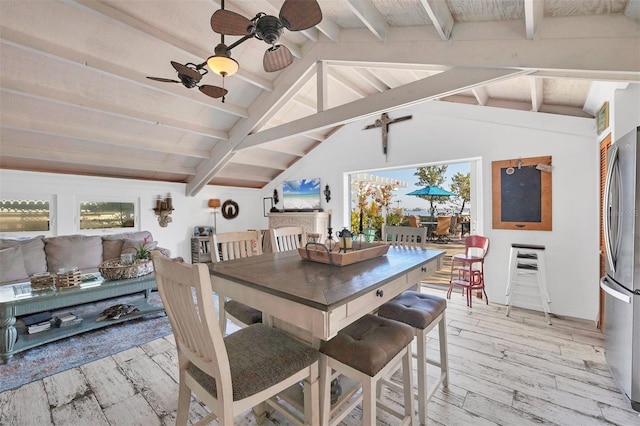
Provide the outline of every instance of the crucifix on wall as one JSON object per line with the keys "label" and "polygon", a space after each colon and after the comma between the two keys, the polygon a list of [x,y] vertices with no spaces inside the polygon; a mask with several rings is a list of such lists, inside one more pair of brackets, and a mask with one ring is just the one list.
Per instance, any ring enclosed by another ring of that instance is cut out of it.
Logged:
{"label": "crucifix on wall", "polygon": [[387,155],[388,137],[388,126],[391,124],[396,122],[408,120],[412,118],[412,115],[390,119],[387,113],[382,113],[381,118],[375,120],[374,124],[368,125],[362,130],[375,128],[380,127],[382,130],[382,140],[383,152],[385,156]]}

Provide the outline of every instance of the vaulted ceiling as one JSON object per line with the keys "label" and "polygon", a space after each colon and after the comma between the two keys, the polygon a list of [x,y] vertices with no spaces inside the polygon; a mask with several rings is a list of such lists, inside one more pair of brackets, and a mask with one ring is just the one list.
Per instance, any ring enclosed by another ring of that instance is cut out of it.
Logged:
{"label": "vaulted ceiling", "polygon": [[[324,19],[316,26],[303,31],[284,31],[279,41],[293,52],[294,63],[280,71],[265,73],[262,62],[267,43],[253,38],[231,49],[231,56],[241,65],[238,73],[225,79],[209,71],[198,84],[223,87],[228,90],[225,100],[210,97],[197,89],[145,78],[149,76],[177,80],[177,74],[170,62],[204,64],[222,38],[211,30],[210,19],[221,3],[209,0],[45,0],[1,0],[0,5],[0,168],[184,182],[189,194],[195,194],[207,184],[261,188],[325,140],[343,124],[420,102],[441,101],[592,118],[599,107],[593,95],[604,85],[640,84],[640,0],[318,0]],[[284,0],[227,0],[224,8],[251,19],[260,11],[276,17]],[[226,35],[225,42],[229,46],[241,37]]]}

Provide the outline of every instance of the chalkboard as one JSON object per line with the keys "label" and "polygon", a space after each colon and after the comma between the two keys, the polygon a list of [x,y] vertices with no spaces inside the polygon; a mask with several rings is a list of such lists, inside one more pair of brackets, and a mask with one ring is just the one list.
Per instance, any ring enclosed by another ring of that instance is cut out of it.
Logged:
{"label": "chalkboard", "polygon": [[551,165],[551,156],[492,162],[492,184],[493,199],[492,203],[493,229],[551,230],[551,173],[535,168],[539,164]]}

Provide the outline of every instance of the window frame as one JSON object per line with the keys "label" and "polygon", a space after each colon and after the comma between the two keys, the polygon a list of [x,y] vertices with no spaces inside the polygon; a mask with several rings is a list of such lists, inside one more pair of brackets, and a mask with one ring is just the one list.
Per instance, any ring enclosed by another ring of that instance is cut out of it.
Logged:
{"label": "window frame", "polygon": [[3,200],[21,200],[30,201],[49,200],[49,230],[31,231],[0,231],[0,238],[32,238],[36,236],[43,235],[46,237],[55,236],[57,233],[57,196],[54,194],[29,194],[5,193],[2,197]]}
{"label": "window frame", "polygon": [[[74,233],[85,235],[108,234],[127,232],[136,232],[140,231],[140,197],[130,196],[105,196],[84,195],[80,196],[76,196],[74,203]],[[110,203],[132,203],[134,207],[134,227],[118,228],[103,228],[81,229],[80,226],[81,213],[80,208],[83,202]]]}

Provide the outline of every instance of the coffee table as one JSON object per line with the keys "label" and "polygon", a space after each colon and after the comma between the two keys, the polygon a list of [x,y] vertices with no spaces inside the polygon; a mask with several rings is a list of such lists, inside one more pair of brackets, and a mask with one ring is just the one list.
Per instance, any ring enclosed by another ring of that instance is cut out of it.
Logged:
{"label": "coffee table", "polygon": [[[151,290],[156,288],[155,275],[151,274],[136,278],[120,280],[105,280],[98,274],[98,278],[79,287],[54,290],[29,291],[29,282],[0,286],[0,359],[7,364],[14,354],[44,344],[89,331],[154,313],[160,312],[164,310],[162,306],[152,305],[148,303]],[[15,326],[16,317],[42,312],[71,307],[112,298],[134,294],[143,292],[145,296],[144,299],[128,302],[140,310],[116,319],[108,319],[96,322],[102,311],[80,316],[84,320],[79,324],[62,328],[53,327],[49,330],[33,334],[28,334],[24,331],[18,331]]]}

